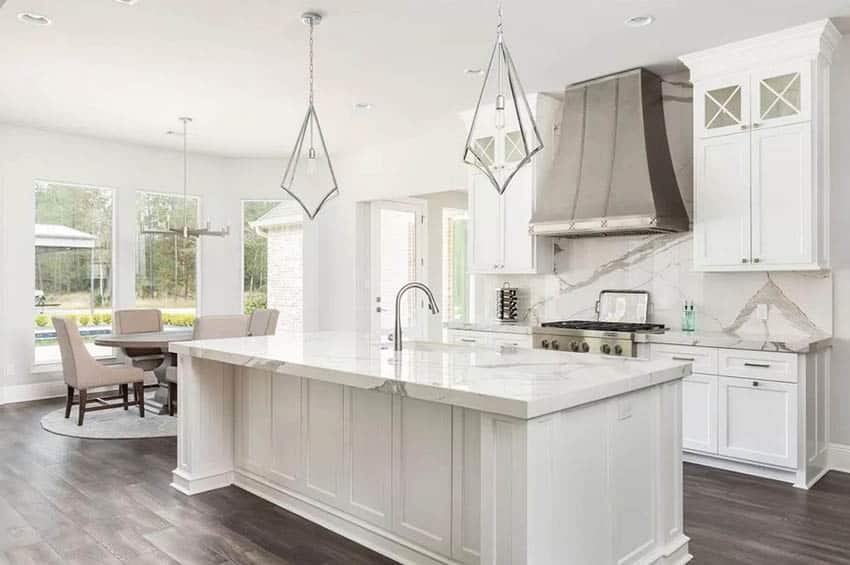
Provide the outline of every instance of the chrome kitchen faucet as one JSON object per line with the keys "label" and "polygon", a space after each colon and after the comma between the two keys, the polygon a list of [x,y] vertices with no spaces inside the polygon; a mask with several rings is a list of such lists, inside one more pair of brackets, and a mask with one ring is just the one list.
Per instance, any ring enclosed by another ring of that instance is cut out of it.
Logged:
{"label": "chrome kitchen faucet", "polygon": [[398,352],[402,351],[402,332],[400,316],[401,299],[404,293],[411,289],[417,288],[423,291],[426,295],[428,299],[428,307],[432,314],[437,315],[440,311],[433,294],[429,287],[423,283],[417,282],[409,282],[401,287],[396,295],[395,306],[395,318],[394,333],[390,336],[394,343],[394,350]]}

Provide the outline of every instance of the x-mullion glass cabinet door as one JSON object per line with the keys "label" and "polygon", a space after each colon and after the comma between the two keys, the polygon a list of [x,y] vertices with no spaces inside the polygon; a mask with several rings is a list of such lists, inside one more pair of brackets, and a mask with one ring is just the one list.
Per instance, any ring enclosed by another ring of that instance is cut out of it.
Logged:
{"label": "x-mullion glass cabinet door", "polygon": [[753,111],[752,123],[753,129],[781,126],[809,120],[811,116],[810,107],[811,103],[809,62],[793,62],[782,65],[773,65],[759,69],[751,74],[751,85],[753,97],[752,104]]}
{"label": "x-mullion glass cabinet door", "polygon": [[749,128],[750,120],[750,98],[749,89],[750,85],[749,74],[727,76],[714,79],[698,84],[695,94],[695,104],[696,122],[699,137],[712,137],[745,131]]}

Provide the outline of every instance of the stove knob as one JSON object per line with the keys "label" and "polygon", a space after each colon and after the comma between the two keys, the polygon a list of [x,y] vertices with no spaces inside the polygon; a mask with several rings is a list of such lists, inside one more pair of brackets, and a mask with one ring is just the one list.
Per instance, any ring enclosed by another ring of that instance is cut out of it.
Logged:
{"label": "stove knob", "polygon": [[611,349],[610,345],[606,343],[607,344],[602,344],[601,349],[602,353],[607,355],[611,353]]}
{"label": "stove knob", "polygon": [[553,340],[551,345],[553,350],[559,350],[560,348],[559,342],[557,340]]}
{"label": "stove knob", "polygon": [[570,342],[570,347],[571,351],[576,352],[580,351],[579,350],[579,343],[575,341],[571,341],[573,342]]}
{"label": "stove knob", "polygon": [[581,351],[584,352],[589,352],[590,348],[589,344],[586,342],[582,342],[581,345]]}
{"label": "stove knob", "polygon": [[614,346],[614,354],[617,355],[622,355],[623,353],[623,349],[621,345],[618,344]]}
{"label": "stove knob", "polygon": [[545,339],[541,341],[541,347],[545,349],[549,349],[549,341]]}

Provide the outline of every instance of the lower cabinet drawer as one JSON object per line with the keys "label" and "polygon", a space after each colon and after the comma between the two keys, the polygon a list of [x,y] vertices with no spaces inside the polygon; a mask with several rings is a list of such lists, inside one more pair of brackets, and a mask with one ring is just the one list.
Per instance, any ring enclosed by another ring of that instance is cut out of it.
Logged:
{"label": "lower cabinet drawer", "polygon": [[797,468],[797,384],[762,380],[725,377],[719,377],[718,454],[782,467]]}
{"label": "lower cabinet drawer", "polygon": [[726,376],[731,376],[796,383],[798,381],[797,368],[798,358],[796,354],[788,353],[753,351],[730,349],[719,349],[719,374]]}
{"label": "lower cabinet drawer", "polygon": [[487,345],[491,337],[485,333],[462,330],[449,330],[447,334],[448,342],[453,344],[464,345]]}
{"label": "lower cabinet drawer", "polygon": [[717,374],[718,364],[718,350],[715,348],[681,345],[651,344],[651,358],[654,360],[666,360],[684,362],[691,362],[693,373],[713,374]]}

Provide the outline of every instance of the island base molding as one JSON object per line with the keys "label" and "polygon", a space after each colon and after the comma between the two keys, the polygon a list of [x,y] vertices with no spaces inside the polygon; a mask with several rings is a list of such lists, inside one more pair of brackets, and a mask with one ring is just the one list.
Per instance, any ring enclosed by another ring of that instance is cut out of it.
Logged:
{"label": "island base molding", "polygon": [[188,496],[233,484],[400,562],[415,565],[679,565],[691,559],[682,526],[681,381],[669,381],[528,420],[514,418],[388,392],[388,387],[367,389],[253,367],[244,367],[180,354],[179,362],[178,467],[174,470],[172,487]]}

